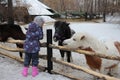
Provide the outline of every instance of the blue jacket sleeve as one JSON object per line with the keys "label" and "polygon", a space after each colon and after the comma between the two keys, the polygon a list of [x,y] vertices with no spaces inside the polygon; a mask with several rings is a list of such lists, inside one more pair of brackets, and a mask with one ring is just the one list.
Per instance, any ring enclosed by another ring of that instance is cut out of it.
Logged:
{"label": "blue jacket sleeve", "polygon": [[39,30],[39,38],[40,40],[43,39],[43,32],[42,27],[39,27],[38,32]]}

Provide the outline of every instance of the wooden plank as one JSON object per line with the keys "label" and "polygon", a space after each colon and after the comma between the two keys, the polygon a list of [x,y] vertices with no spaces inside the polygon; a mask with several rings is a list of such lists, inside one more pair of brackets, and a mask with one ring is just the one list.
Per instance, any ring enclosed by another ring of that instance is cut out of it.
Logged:
{"label": "wooden plank", "polygon": [[[11,48],[6,46],[0,45],[0,49],[1,48],[8,51],[17,52],[24,52],[24,49],[20,48]],[[47,55],[39,55],[39,59],[40,58],[47,60]]]}
{"label": "wooden plank", "polygon": [[24,42],[24,40],[20,40],[8,39],[7,42],[12,43],[18,43],[23,44]]}
{"label": "wooden plank", "polygon": [[[8,39],[7,41],[8,43],[12,43],[17,44],[15,43],[22,44],[24,43],[24,40],[18,40],[12,39]],[[40,43],[41,45],[41,47],[47,47],[47,43],[45,42]]]}
{"label": "wooden plank", "polygon": [[95,76],[105,80],[120,80],[120,79],[113,77],[107,76],[109,75],[104,75],[100,73],[94,71],[83,67],[72,64],[64,61],[57,60],[54,58],[51,60],[57,63],[65,65],[75,69],[83,71],[87,73]]}
{"label": "wooden plank", "polygon": [[2,49],[14,52],[24,52],[24,49],[20,48],[12,48],[5,46],[4,46],[0,44],[0,48],[2,48]]}
{"label": "wooden plank", "polygon": [[71,76],[73,75],[67,75],[69,74],[62,73],[52,70],[51,72],[55,74],[59,74],[69,78],[73,80],[84,80],[82,79],[78,79],[78,78]]}
{"label": "wooden plank", "polygon": [[[2,48],[2,49],[14,52],[24,52],[24,49],[22,48],[12,48],[5,46],[4,46],[0,44],[0,48]],[[43,43],[40,45],[45,47],[46,45],[46,43]],[[21,41],[20,42],[21,44]]]}
{"label": "wooden plank", "polygon": [[[57,46],[53,44],[48,45],[51,47],[51,48],[64,50],[76,52],[79,54],[84,54],[93,56],[97,56],[103,58],[114,60],[119,60],[120,62],[120,56],[113,56],[112,54],[112,56],[105,53],[97,53],[83,50],[77,49],[79,50],[75,50],[61,46]],[[19,40],[10,40],[7,42],[16,43],[22,43],[25,41]],[[22,53],[23,51],[19,48],[15,48],[17,49],[10,49],[10,51],[15,51],[13,52],[18,51],[20,50]],[[47,44],[45,42],[40,44],[42,45],[40,46],[46,47]],[[6,48],[4,47],[0,45],[1,48]],[[6,49],[7,50],[9,50],[8,46]]]}
{"label": "wooden plank", "polygon": [[[5,46],[0,45],[0,49],[1,48],[8,51],[17,52],[24,52],[24,49],[20,48],[12,48]],[[40,58],[47,60],[47,55],[39,55],[39,59]]]}
{"label": "wooden plank", "polygon": [[49,45],[49,46],[55,49],[67,50],[68,51],[77,52],[79,54],[83,54],[87,55],[96,56],[103,58],[114,60],[116,60],[120,61],[120,56],[117,56],[109,55],[105,53],[97,53],[83,50],[77,49],[78,50],[68,48],[63,46],[56,46],[52,44]]}

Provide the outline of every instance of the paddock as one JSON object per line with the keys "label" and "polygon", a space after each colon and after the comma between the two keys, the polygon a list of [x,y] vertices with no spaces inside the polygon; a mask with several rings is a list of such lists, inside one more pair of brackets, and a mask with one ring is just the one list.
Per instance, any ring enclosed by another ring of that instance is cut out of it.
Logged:
{"label": "paddock", "polygon": [[[88,55],[97,56],[103,58],[114,60],[119,60],[120,62],[120,57],[116,56],[104,55],[102,55],[98,53],[97,54],[95,53],[82,50],[73,50],[66,48],[62,46],[57,46],[53,44],[52,43],[52,30],[50,29],[48,29],[46,35],[47,33],[47,42],[43,43],[42,47],[45,48],[47,48],[47,52],[45,53],[48,55],[39,55],[40,59],[42,59],[47,60],[46,65],[46,67],[44,66],[39,65],[39,68],[44,71],[46,71],[50,73],[55,73],[60,74],[75,80],[82,80],[81,78],[77,78],[72,75],[62,73],[55,70],[54,71],[54,66],[55,64],[53,63],[61,64],[59,65],[64,65],[72,68],[78,70],[85,72],[88,74],[95,76],[99,78],[101,78],[107,80],[120,80],[120,79],[114,77],[110,77],[110,76],[98,73],[91,70],[87,68],[73,64],[74,63],[63,62],[65,61],[57,60],[54,56],[53,58],[54,51],[53,53],[53,49],[57,49],[66,50],[78,53],[79,54],[84,54]],[[8,46],[4,46],[0,45],[0,48],[13,52],[24,52],[24,50],[20,48],[12,48]],[[11,55],[6,54],[8,53],[0,52],[0,54],[4,55],[20,62],[23,62],[23,59],[20,59],[19,57]],[[10,40],[9,43],[22,43],[25,41],[19,40]]]}

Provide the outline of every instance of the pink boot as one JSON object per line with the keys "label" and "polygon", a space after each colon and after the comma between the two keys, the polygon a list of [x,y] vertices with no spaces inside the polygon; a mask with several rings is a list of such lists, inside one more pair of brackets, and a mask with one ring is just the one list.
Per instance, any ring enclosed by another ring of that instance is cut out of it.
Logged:
{"label": "pink boot", "polygon": [[22,71],[22,75],[25,77],[27,77],[28,73],[28,67],[24,67]]}
{"label": "pink boot", "polygon": [[32,68],[32,76],[34,77],[38,75],[38,68],[34,66]]}

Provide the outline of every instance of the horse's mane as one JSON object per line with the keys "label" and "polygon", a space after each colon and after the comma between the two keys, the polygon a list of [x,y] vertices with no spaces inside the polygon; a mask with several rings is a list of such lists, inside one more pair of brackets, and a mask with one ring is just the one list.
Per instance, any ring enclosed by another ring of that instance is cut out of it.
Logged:
{"label": "horse's mane", "polygon": [[0,24],[0,28],[5,29],[13,28],[17,30],[21,30],[20,26],[16,24],[11,25],[9,24]]}
{"label": "horse's mane", "polygon": [[60,26],[65,25],[66,27],[70,27],[69,26],[70,23],[68,23],[65,21],[56,21],[54,25],[54,27],[58,27],[58,24]]}

